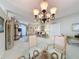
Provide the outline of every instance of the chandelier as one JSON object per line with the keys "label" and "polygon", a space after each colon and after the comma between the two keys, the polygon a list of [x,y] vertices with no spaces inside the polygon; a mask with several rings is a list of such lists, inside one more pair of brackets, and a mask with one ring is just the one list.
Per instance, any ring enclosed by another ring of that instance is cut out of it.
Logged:
{"label": "chandelier", "polygon": [[45,0],[40,4],[41,10],[40,12],[38,9],[34,9],[33,11],[36,21],[40,21],[42,23],[50,22],[54,20],[55,18],[55,16],[57,8],[55,7],[54,7],[50,9],[50,13],[49,14],[47,10],[48,6],[48,2]]}

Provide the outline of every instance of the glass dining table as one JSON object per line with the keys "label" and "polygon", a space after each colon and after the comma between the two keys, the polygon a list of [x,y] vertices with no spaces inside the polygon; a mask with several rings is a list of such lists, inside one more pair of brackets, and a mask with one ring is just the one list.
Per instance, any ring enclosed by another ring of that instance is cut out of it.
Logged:
{"label": "glass dining table", "polygon": [[[30,49],[30,59],[66,59],[66,47],[65,49],[66,45],[66,42],[64,37],[62,36],[55,36],[55,37],[51,39],[48,39],[44,38],[46,39],[42,38],[38,38],[37,42],[36,43],[37,45],[31,48]],[[54,42],[54,43],[53,44],[53,42]],[[33,44],[32,43],[32,45],[33,45]],[[36,50],[36,51],[35,52],[35,50]],[[64,56],[63,57],[63,55],[64,55]]]}

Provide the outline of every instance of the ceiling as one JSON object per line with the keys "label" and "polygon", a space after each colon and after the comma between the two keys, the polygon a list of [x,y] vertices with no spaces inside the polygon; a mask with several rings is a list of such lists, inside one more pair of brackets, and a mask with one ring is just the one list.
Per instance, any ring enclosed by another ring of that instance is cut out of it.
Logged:
{"label": "ceiling", "polygon": [[[41,4],[42,0],[0,0],[0,4],[2,4],[6,9],[18,14],[22,15],[25,19],[23,20],[26,21],[30,21],[34,19],[32,11],[35,7],[36,8],[40,9],[40,2]],[[79,0],[47,0],[49,4],[48,10],[52,7],[57,7],[56,19],[57,18],[58,18],[69,15],[70,14],[79,12]]]}

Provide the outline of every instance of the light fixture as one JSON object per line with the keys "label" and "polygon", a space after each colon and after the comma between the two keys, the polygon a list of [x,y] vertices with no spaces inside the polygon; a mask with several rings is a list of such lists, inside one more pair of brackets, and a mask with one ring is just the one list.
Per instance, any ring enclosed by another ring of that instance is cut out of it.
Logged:
{"label": "light fixture", "polygon": [[33,12],[35,16],[36,18],[39,13],[39,10],[38,9],[34,9]]}
{"label": "light fixture", "polygon": [[48,4],[49,3],[45,0],[40,4],[41,9],[41,13],[38,9],[34,9],[33,11],[35,18],[38,22],[39,19],[41,23],[45,23],[50,21],[50,23],[52,19],[52,22],[55,18],[55,16],[57,8],[55,7],[50,9],[50,13],[47,12]]}
{"label": "light fixture", "polygon": [[46,1],[44,1],[39,5],[41,6],[41,10],[47,10],[48,4]]}
{"label": "light fixture", "polygon": [[50,12],[51,14],[55,14],[57,9],[56,7],[52,8],[51,7]]}
{"label": "light fixture", "polygon": [[[47,7],[48,9],[48,2],[46,0],[42,0],[44,1],[40,4],[41,10],[40,12],[38,9],[34,9],[33,11],[35,18],[36,22],[40,24],[36,30],[36,34],[37,36],[41,36],[44,37],[42,36],[47,37],[48,35],[48,31],[47,33],[48,30],[46,28],[46,23],[48,23],[52,22],[55,18],[55,16],[57,8],[55,7],[51,8],[48,13]],[[39,26],[40,26],[40,27],[39,28]]]}

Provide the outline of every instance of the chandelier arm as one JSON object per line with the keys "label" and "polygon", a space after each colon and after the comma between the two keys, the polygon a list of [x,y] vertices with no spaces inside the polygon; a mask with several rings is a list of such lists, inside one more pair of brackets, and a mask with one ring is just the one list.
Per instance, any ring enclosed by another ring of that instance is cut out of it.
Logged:
{"label": "chandelier arm", "polygon": [[37,15],[35,15],[35,18],[37,18]]}
{"label": "chandelier arm", "polygon": [[52,14],[52,18],[54,21],[55,17],[55,14]]}

